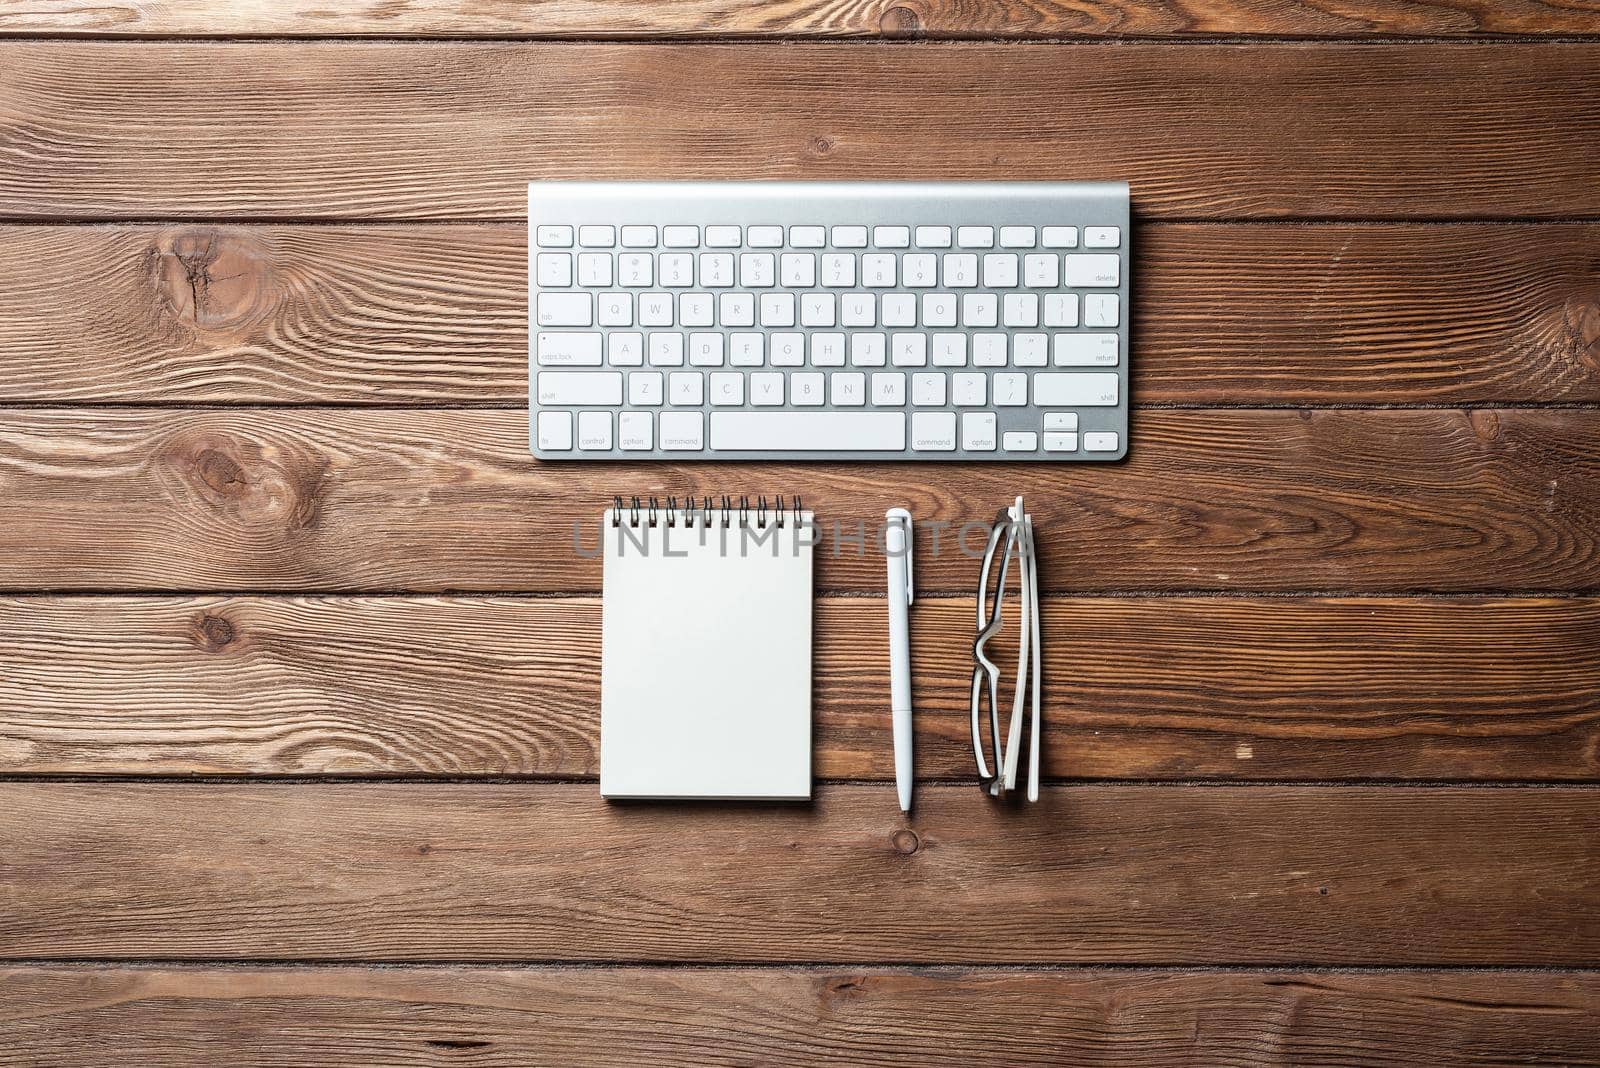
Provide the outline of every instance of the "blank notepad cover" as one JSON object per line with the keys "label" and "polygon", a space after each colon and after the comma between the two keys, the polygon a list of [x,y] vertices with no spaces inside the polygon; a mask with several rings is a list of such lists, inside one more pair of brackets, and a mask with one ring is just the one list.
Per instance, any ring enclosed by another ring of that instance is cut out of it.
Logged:
{"label": "blank notepad cover", "polygon": [[676,512],[672,526],[660,512],[655,526],[625,507],[619,527],[611,510],[605,515],[601,720],[601,794],[607,798],[807,799],[811,792],[812,564],[812,515],[786,513],[784,527],[775,531],[771,512],[760,526],[754,512]]}

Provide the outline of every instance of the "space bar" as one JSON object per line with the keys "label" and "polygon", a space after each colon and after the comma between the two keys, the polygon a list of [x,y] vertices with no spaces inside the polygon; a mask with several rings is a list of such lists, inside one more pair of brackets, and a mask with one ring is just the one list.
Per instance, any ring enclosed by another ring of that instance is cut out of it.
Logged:
{"label": "space bar", "polygon": [[712,412],[710,423],[710,446],[711,450],[797,452],[901,451],[905,448],[905,414],[898,412],[849,412],[827,411],[813,412],[765,411],[761,412]]}

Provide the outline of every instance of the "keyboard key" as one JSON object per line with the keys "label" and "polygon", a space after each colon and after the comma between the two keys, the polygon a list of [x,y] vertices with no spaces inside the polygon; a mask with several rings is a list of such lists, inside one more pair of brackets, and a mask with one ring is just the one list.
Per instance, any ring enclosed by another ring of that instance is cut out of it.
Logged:
{"label": "keyboard key", "polygon": [[629,253],[618,256],[618,270],[622,285],[633,287],[648,287],[654,284],[653,265],[653,257],[649,254]]}
{"label": "keyboard key", "polygon": [[866,375],[860,372],[835,372],[830,375],[829,386],[831,400],[834,405],[853,407],[864,405],[866,400]]}
{"label": "keyboard key", "polygon": [[962,434],[962,448],[969,451],[995,451],[996,445],[997,419],[995,413],[965,413],[961,416]]}
{"label": "keyboard key", "polygon": [[881,301],[881,325],[886,327],[915,326],[917,321],[917,298],[911,294],[883,294]]}
{"label": "keyboard key", "polygon": [[678,324],[687,327],[708,327],[714,324],[714,303],[711,293],[682,293],[679,298],[679,309]]}
{"label": "keyboard key", "polygon": [[1034,327],[1039,325],[1039,296],[1031,293],[1012,293],[1005,296],[1003,303],[1003,323],[1009,327]]}
{"label": "keyboard key", "polygon": [[1120,244],[1120,228],[1115,226],[1092,226],[1083,228],[1083,245],[1088,248],[1117,248]]}
{"label": "keyboard key", "polygon": [[578,233],[578,242],[580,246],[591,247],[610,248],[614,246],[616,238],[616,231],[614,226],[608,225],[587,225],[579,228]]}
{"label": "keyboard key", "polygon": [[957,324],[957,299],[954,294],[944,293],[929,293],[922,296],[922,324],[931,327],[949,327]]}
{"label": "keyboard key", "polygon": [[653,366],[682,366],[684,362],[684,336],[680,333],[651,333],[650,338],[649,362]]}
{"label": "keyboard key", "polygon": [[1043,418],[1045,431],[1077,431],[1079,423],[1079,415],[1074,412],[1045,412]]}
{"label": "keyboard key", "polygon": [[938,407],[946,404],[946,375],[941,372],[919,372],[911,375],[911,396],[913,405],[921,407]]}
{"label": "keyboard key", "polygon": [[[1013,365],[1017,367],[1046,367],[1049,361],[1048,344],[1048,335],[1037,332],[1022,332],[1013,335]],[[1066,337],[1070,335],[1058,335],[1058,337]]]}
{"label": "keyboard key", "polygon": [[852,334],[850,340],[850,362],[852,366],[883,367],[886,361],[886,339],[883,333],[874,332]]}
{"label": "keyboard key", "polygon": [[952,403],[958,407],[980,407],[987,404],[987,376],[981,372],[958,372],[951,375],[951,393]]}
{"label": "keyboard key", "polygon": [[995,236],[993,226],[963,226],[958,228],[957,235],[957,244],[964,248],[987,248],[993,246]]}
{"label": "keyboard key", "polygon": [[588,411],[578,414],[578,449],[586,451],[609,451],[612,447],[612,418],[610,412]]}
{"label": "keyboard key", "polygon": [[995,294],[969,293],[963,295],[961,299],[962,316],[961,321],[964,327],[992,327],[998,324],[998,302]]}
{"label": "keyboard key", "polygon": [[1064,256],[1066,285],[1079,288],[1100,287],[1117,287],[1120,283],[1120,256],[1116,254],[1083,254]]}
{"label": "keyboard key", "polygon": [[666,451],[696,451],[704,448],[704,415],[699,412],[663,412],[660,416],[660,426],[661,448]]}
{"label": "keyboard key", "polygon": [[538,285],[542,287],[563,287],[570,286],[572,282],[572,255],[564,253],[540,253],[536,259],[536,276]]}
{"label": "keyboard key", "polygon": [[1044,296],[1044,325],[1051,327],[1072,327],[1078,325],[1078,294],[1051,293]]}
{"label": "keyboard key", "polygon": [[943,255],[944,285],[954,288],[970,288],[978,285],[978,258],[975,254],[965,253],[953,253]]}
{"label": "keyboard key", "polygon": [[633,295],[625,292],[611,292],[597,295],[597,313],[598,323],[603,326],[633,326]]}
{"label": "keyboard key", "polygon": [[951,229],[947,226],[918,226],[915,231],[915,244],[920,247],[939,248],[948,248],[951,244]]}
{"label": "keyboard key", "polygon": [[810,253],[787,253],[781,256],[780,278],[783,286],[791,288],[808,288],[816,285],[816,257]]}
{"label": "keyboard key", "polygon": [[724,334],[709,332],[694,332],[689,335],[689,363],[693,366],[722,366],[724,361]]}
{"label": "keyboard key", "polygon": [[1034,376],[1035,403],[1042,407],[1084,407],[1115,406],[1118,401],[1118,376],[1114,373],[1069,373],[1041,372]]}
{"label": "keyboard key", "polygon": [[831,327],[836,325],[836,299],[833,293],[806,293],[801,298],[800,322],[803,327]]}
{"label": "keyboard key", "polygon": [[589,326],[593,324],[593,299],[589,293],[539,293],[537,299],[537,321],[540,326]]}
{"label": "keyboard key", "polygon": [[1042,244],[1047,248],[1076,248],[1078,243],[1078,228],[1071,226],[1045,226],[1043,230],[1043,237]]}
{"label": "keyboard key", "polygon": [[613,366],[642,366],[644,341],[642,333],[629,331],[611,333],[608,340],[608,362]]}
{"label": "keyboard key", "polygon": [[1083,434],[1083,448],[1089,452],[1117,452],[1119,447],[1119,435],[1115,432],[1094,432]]}
{"label": "keyboard key", "polygon": [[1000,230],[1000,245],[1005,248],[1030,248],[1035,244],[1035,228],[1031,226],[1002,226]]}
{"label": "keyboard key", "polygon": [[622,246],[629,248],[654,248],[657,242],[657,228],[652,225],[622,226]]}
{"label": "keyboard key", "polygon": [[697,406],[704,403],[704,377],[702,372],[675,372],[668,375],[668,402],[675,406]]}
{"label": "keyboard key", "polygon": [[664,393],[664,376],[662,372],[654,371],[631,372],[628,376],[629,405],[641,407],[657,407],[663,403]]}
{"label": "keyboard key", "polygon": [[[685,288],[694,285],[694,268],[695,256],[690,253],[664,253],[659,258],[660,277],[662,286]],[[641,257],[648,261],[650,256]],[[624,256],[623,261],[630,257]]]}
{"label": "keyboard key", "polygon": [[538,404],[548,406],[619,406],[622,402],[622,374],[617,372],[540,371],[537,376]]}
{"label": "keyboard key", "polygon": [[677,225],[663,227],[663,244],[669,248],[693,248],[699,245],[699,230],[697,226],[687,226]]}
{"label": "keyboard key", "polygon": [[869,288],[891,288],[896,285],[897,274],[896,265],[896,256],[892,254],[867,254],[862,257],[862,285]]}
{"label": "keyboard key", "polygon": [[840,301],[840,324],[849,327],[870,327],[876,325],[876,297],[872,294],[851,293],[842,295]]}
{"label": "keyboard key", "polygon": [[873,229],[873,244],[880,248],[904,248],[909,246],[911,234],[910,229],[904,226],[878,226]]}
{"label": "keyboard key", "polygon": [[784,232],[782,226],[749,226],[747,230],[747,242],[751,247],[762,248],[778,248],[784,245]]}
{"label": "keyboard key", "polygon": [[572,246],[573,236],[573,227],[565,225],[541,225],[536,228],[536,243],[539,247],[552,248],[563,248]]}
{"label": "keyboard key", "polygon": [[1003,333],[975,333],[971,340],[973,367],[1006,367],[1008,351],[1008,336]]}
{"label": "keyboard key", "polygon": [[621,412],[618,418],[618,449],[625,451],[648,451],[653,449],[653,415],[649,412]]}
{"label": "keyboard key", "polygon": [[825,246],[827,241],[826,228],[821,226],[791,226],[789,233],[789,242],[792,247],[801,248],[821,248]]}
{"label": "keyboard key", "polygon": [[716,226],[707,226],[705,230],[705,242],[708,247],[739,247],[742,243],[741,228],[737,226],[720,225]]}
{"label": "keyboard key", "polygon": [[1053,253],[1031,254],[1024,257],[1024,284],[1031,288],[1055,288],[1059,283],[1059,257]]}
{"label": "keyboard key", "polygon": [[765,335],[758,332],[736,332],[729,335],[729,363],[734,366],[754,367],[763,366],[765,354]]}
{"label": "keyboard key", "polygon": [[840,367],[845,363],[846,343],[845,334],[832,332],[821,332],[810,335],[810,356],[812,366]]}
{"label": "keyboard key", "polygon": [[775,367],[798,367],[804,365],[804,359],[806,335],[800,332],[785,332],[773,332],[769,338],[771,357],[771,365]]}
{"label": "keyboard key", "polygon": [[539,449],[551,451],[567,451],[572,449],[573,441],[573,420],[572,413],[564,411],[540,411],[537,422]]}
{"label": "keyboard key", "polygon": [[854,287],[856,283],[856,257],[852,254],[835,254],[822,255],[822,284],[827,287]]}
{"label": "keyboard key", "polygon": [[1024,372],[1001,372],[993,375],[994,404],[998,406],[1015,407],[1025,406],[1028,402],[1028,374]]}
{"label": "keyboard key", "polygon": [[714,412],[711,416],[711,448],[722,451],[903,451],[906,444],[905,415],[898,412]]}
{"label": "keyboard key", "polygon": [[755,297],[747,293],[723,293],[719,295],[718,324],[724,327],[749,327],[755,325]]}
{"label": "keyboard key", "polygon": [[751,406],[779,406],[784,404],[786,375],[778,372],[763,372],[750,375]]}
{"label": "keyboard key", "polygon": [[1049,452],[1075,452],[1078,448],[1078,434],[1074,432],[1052,432],[1047,430],[1043,436],[1044,451]]}
{"label": "keyboard key", "polygon": [[718,372],[710,375],[710,404],[714,406],[735,406],[744,404],[744,375],[739,372]]}
{"label": "keyboard key", "polygon": [[832,231],[832,244],[838,248],[861,248],[867,245],[867,228],[863,226],[833,226]]}
{"label": "keyboard key", "polygon": [[1010,431],[1003,435],[1002,444],[1005,451],[1014,452],[1032,452],[1037,450],[1038,444],[1038,436],[1036,432],[1028,431]]}
{"label": "keyboard key", "polygon": [[891,340],[891,358],[894,366],[925,366],[927,362],[927,336],[920,333],[894,333]]}
{"label": "keyboard key", "polygon": [[658,291],[640,294],[638,305],[638,318],[640,326],[671,326],[674,322],[674,307],[675,299],[672,294]]}
{"label": "keyboard key", "polygon": [[1114,293],[1092,293],[1085,295],[1083,305],[1084,325],[1090,327],[1114,328],[1119,325],[1120,313],[1120,296]]}
{"label": "keyboard key", "polygon": [[1015,254],[1004,253],[1000,254],[986,254],[983,258],[983,286],[990,288],[1013,288],[1017,285],[1018,275],[1018,258]]}
{"label": "keyboard key", "polygon": [[825,376],[818,372],[796,372],[790,376],[789,386],[790,394],[790,403],[796,406],[821,406],[824,402],[824,388]]}
{"label": "keyboard key", "polygon": [[740,285],[750,288],[771,288],[775,283],[775,257],[770,253],[745,253],[740,255]]}
{"label": "keyboard key", "polygon": [[612,271],[613,263],[611,253],[587,253],[578,255],[578,285],[590,287],[609,287],[614,284]]}
{"label": "keyboard key", "polygon": [[930,254],[908,254],[903,257],[901,263],[903,285],[908,288],[928,288],[937,284],[937,273],[938,257]]}
{"label": "keyboard key", "polygon": [[1055,335],[1053,363],[1057,366],[1116,366],[1119,361],[1119,350],[1118,335],[1111,333],[1064,333]]}
{"label": "keyboard key", "polygon": [[904,406],[906,399],[906,375],[902,372],[876,372],[871,375],[872,404],[876,406]]}
{"label": "keyboard key", "polygon": [[760,295],[759,305],[760,311],[760,324],[764,327],[792,327],[796,320],[796,308],[794,295],[790,293],[769,293]]}
{"label": "keyboard key", "polygon": [[734,256],[729,253],[701,253],[699,259],[700,285],[709,288],[725,288],[734,285]]}
{"label": "keyboard key", "polygon": [[912,415],[912,449],[916,451],[954,451],[956,447],[956,414],[948,412],[917,412]]}
{"label": "keyboard key", "polygon": [[935,366],[956,367],[965,366],[967,361],[967,336],[962,333],[935,333],[933,337],[932,361]]}
{"label": "keyboard key", "polygon": [[597,366],[601,364],[602,335],[597,333],[561,332],[539,331],[536,336],[536,357],[538,365],[555,367],[568,366]]}

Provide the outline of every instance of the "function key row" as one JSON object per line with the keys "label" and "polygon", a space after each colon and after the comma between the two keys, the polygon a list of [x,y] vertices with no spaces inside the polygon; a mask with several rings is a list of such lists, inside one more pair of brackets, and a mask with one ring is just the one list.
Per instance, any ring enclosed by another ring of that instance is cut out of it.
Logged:
{"label": "function key row", "polygon": [[[537,225],[535,239],[538,248],[586,248],[612,248],[620,245],[625,248],[697,248],[702,242],[701,228],[693,225],[621,225],[578,225]],[[703,231],[704,245],[713,248],[823,248],[829,246],[830,228],[819,225],[797,225],[786,228],[776,225],[707,225]],[[870,229],[871,245],[880,248],[950,248],[995,248],[997,232],[994,226],[928,226],[877,226]],[[998,246],[1005,248],[1079,248],[1080,230],[1075,226],[1002,226],[998,228]],[[1119,248],[1122,240],[1119,226],[1091,226],[1082,228],[1083,248]],[[868,248],[869,228],[856,225],[831,226],[831,245],[836,248]]]}

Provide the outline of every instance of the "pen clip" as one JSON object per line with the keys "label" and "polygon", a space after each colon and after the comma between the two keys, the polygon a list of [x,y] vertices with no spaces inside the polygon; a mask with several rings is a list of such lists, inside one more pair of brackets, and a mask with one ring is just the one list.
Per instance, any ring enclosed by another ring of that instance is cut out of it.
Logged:
{"label": "pen clip", "polygon": [[901,508],[893,508],[886,514],[889,521],[903,523],[904,533],[904,553],[906,561],[906,582],[905,597],[907,606],[914,602],[914,544],[913,521],[908,510]]}

